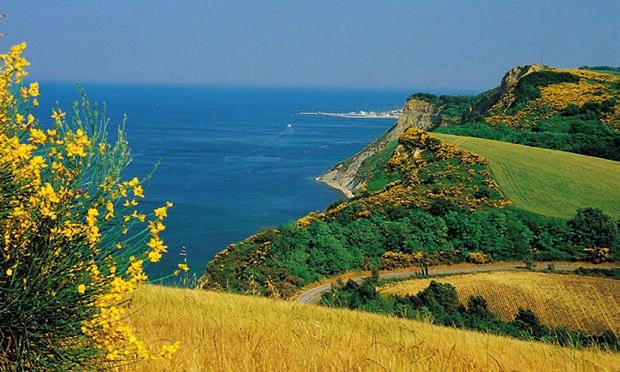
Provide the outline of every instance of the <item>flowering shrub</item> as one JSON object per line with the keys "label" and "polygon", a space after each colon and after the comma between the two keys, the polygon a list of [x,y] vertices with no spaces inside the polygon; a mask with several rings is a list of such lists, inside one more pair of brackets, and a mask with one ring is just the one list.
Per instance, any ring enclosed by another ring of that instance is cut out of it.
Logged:
{"label": "flowering shrub", "polygon": [[486,254],[482,252],[469,252],[467,258],[468,261],[472,263],[481,264],[489,263],[491,261],[489,255]]}
{"label": "flowering shrub", "polygon": [[121,173],[131,158],[123,127],[118,131],[115,143],[108,142],[107,118],[84,99],[74,104],[71,119],[59,109],[53,111],[46,127],[30,113],[31,106],[38,106],[39,87],[37,83],[24,84],[29,62],[21,55],[27,45],[23,43],[12,47],[8,53],[0,54],[0,369],[53,370],[95,369],[145,358],[169,356],[178,348],[178,344],[163,345],[158,351],[143,345],[124,321],[130,302],[128,295],[148,279],[143,269],[146,262],[157,262],[167,248],[160,237],[170,203],[149,213],[138,210],[139,201],[145,196],[139,179],[122,180]]}
{"label": "flowering shrub", "polygon": [[597,264],[607,262],[612,260],[610,256],[611,250],[610,248],[600,247],[596,247],[594,248],[584,248],[584,252],[589,255],[589,257],[592,262]]}

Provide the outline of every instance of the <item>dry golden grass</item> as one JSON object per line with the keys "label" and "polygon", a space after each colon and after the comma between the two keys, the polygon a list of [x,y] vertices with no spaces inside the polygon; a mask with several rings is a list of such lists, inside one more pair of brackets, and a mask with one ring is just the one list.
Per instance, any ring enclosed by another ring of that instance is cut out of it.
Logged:
{"label": "dry golden grass", "polygon": [[312,305],[203,291],[149,286],[135,293],[133,323],[138,329],[141,337],[151,343],[175,340],[181,341],[181,347],[171,362],[151,361],[132,366],[126,370],[151,371],[173,370],[178,371],[242,371],[307,370],[311,371],[342,370],[495,370],[507,369],[532,370],[612,370],[620,364],[620,357],[614,354],[592,350],[584,351],[434,326],[419,322],[339,309],[330,309]]}
{"label": "dry golden grass", "polygon": [[[611,328],[617,335],[620,330],[620,281],[610,279],[571,275],[550,274],[531,272],[493,272],[450,276],[434,280],[441,282],[449,283],[455,286],[461,302],[465,303],[471,295],[478,294],[483,296],[487,301],[491,310],[504,319],[509,320],[513,319],[519,307],[532,309],[546,325],[554,327],[561,326],[590,333],[598,333]],[[431,279],[416,279],[390,284],[381,289],[382,293],[399,295],[414,294],[427,287]]]}

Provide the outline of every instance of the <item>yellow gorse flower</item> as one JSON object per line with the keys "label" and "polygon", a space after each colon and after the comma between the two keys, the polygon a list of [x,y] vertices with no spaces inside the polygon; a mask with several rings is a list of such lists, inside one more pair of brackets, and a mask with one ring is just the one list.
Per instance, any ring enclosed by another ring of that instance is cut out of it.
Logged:
{"label": "yellow gorse flower", "polygon": [[56,123],[60,123],[65,116],[66,114],[60,110],[53,110],[51,116],[51,117]]}
{"label": "yellow gorse flower", "polygon": [[28,94],[32,97],[38,97],[39,95],[39,84],[38,82],[34,82],[30,84],[28,90]]}
{"label": "yellow gorse flower", "polygon": [[45,143],[47,139],[47,135],[46,137],[44,130],[38,129],[32,128],[34,129],[30,129],[30,143],[34,144],[35,145],[40,145]]}
{"label": "yellow gorse flower", "polygon": [[[100,172],[108,172],[107,177],[95,182],[83,182],[86,171],[92,171],[89,164],[101,164],[118,161],[114,157],[119,148],[111,145],[99,136],[96,127],[81,123],[79,129],[65,119],[66,114],[58,108],[51,113],[54,129],[43,130],[33,115],[27,111],[31,106],[22,102],[31,101],[32,106],[37,106],[40,86],[35,82],[21,87],[29,62],[21,56],[27,44],[21,43],[10,48],[8,53],[0,54],[0,170],[21,191],[8,199],[6,213],[0,214],[1,239],[0,252],[4,257],[0,262],[0,285],[19,284],[15,291],[27,291],[31,282],[24,275],[29,270],[15,270],[33,250],[33,237],[45,236],[51,260],[38,263],[32,270],[39,270],[40,275],[66,275],[66,287],[86,303],[65,303],[65,309],[77,306],[89,306],[93,311],[93,317],[82,320],[80,346],[89,342],[109,361],[131,360],[155,357],[168,357],[178,349],[178,343],[165,346],[153,352],[135,337],[133,329],[126,324],[128,295],[148,279],[143,267],[146,261],[157,262],[168,249],[159,235],[165,228],[163,223],[169,203],[147,221],[147,215],[136,210],[138,203],[136,199],[144,197],[144,190],[137,177],[125,182],[120,179],[120,172],[99,168],[93,174],[88,173],[89,180]],[[146,247],[135,244],[134,230],[150,234]],[[45,296],[59,298],[60,289],[44,291]],[[64,266],[66,257],[80,257],[70,266]],[[132,229],[133,224],[142,224],[148,228]],[[132,207],[131,212],[114,206]],[[128,189],[133,195],[128,200]]]}
{"label": "yellow gorse flower", "polygon": [[77,129],[75,134],[69,131],[65,137],[67,156],[72,157],[86,157],[86,151],[91,147],[91,142],[87,135],[81,129]]}

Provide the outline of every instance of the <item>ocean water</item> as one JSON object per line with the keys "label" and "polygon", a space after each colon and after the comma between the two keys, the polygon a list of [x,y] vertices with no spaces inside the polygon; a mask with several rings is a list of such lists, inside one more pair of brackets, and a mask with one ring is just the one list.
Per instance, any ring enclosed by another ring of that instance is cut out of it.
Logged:
{"label": "ocean water", "polygon": [[[90,101],[105,102],[114,127],[120,123],[123,114],[128,114],[127,129],[133,157],[126,175],[146,176],[159,161],[159,166],[146,187],[146,199],[142,206],[151,209],[169,200],[174,202],[163,237],[170,248],[169,253],[151,272],[155,277],[171,272],[181,259],[179,253],[183,247],[187,250],[189,264],[196,273],[201,274],[210,258],[228,244],[245,238],[262,227],[275,226],[298,218],[314,210],[321,210],[343,195],[313,179],[360,149],[394,124],[395,119],[355,119],[297,114],[301,112],[346,112],[360,110],[387,110],[400,108],[410,91],[362,91],[260,88],[84,85]],[[49,117],[50,106],[57,103],[66,111],[78,96],[75,86],[69,84],[41,83],[42,96],[39,117]]]}

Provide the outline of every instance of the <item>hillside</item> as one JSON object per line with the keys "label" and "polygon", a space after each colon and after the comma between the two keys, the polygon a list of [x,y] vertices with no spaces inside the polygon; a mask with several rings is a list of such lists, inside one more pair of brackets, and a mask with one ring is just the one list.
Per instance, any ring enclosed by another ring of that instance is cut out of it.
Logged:
{"label": "hillside", "polygon": [[439,119],[439,111],[437,107],[423,99],[411,98],[406,101],[402,114],[399,117],[396,124],[385,133],[361,151],[350,158],[338,164],[324,174],[317,178],[317,180],[326,184],[339,190],[348,197],[353,197],[353,192],[360,189],[366,181],[361,169],[364,163],[370,158],[389,149],[393,150],[398,139],[404,132],[407,128],[412,127],[422,129],[429,129],[435,126]]}
{"label": "hillside", "polygon": [[[597,334],[609,329],[617,334],[620,330],[620,314],[618,310],[620,303],[620,280],[570,275],[549,274],[530,272],[493,272],[450,276],[443,278],[433,279],[442,283],[449,283],[456,287],[459,298],[464,304],[471,295],[482,295],[487,301],[490,309],[505,320],[512,320],[519,308],[528,308],[534,311],[544,324],[553,327],[564,327],[592,334]],[[381,294],[414,295],[428,286],[432,279],[415,279],[389,284],[380,289]]]}
{"label": "hillside", "polygon": [[506,73],[498,86],[477,96],[454,96],[417,93],[409,96],[404,105],[403,111],[396,124],[383,135],[357,154],[335,166],[316,179],[342,191],[348,198],[368,182],[365,171],[368,162],[379,153],[393,150],[397,140],[408,127],[445,133],[492,139],[538,147],[561,150],[620,161],[620,78],[616,68],[605,66],[575,69],[563,69],[539,65],[516,66]]}
{"label": "hillside", "polygon": [[620,161],[620,76],[616,73],[617,69],[605,66],[575,69],[564,69],[538,65],[526,65],[516,67],[508,71],[497,88],[483,94],[479,100],[464,112],[459,123],[444,123],[435,129],[439,132],[492,139],[533,146],[554,149]]}
{"label": "hillside", "polygon": [[192,290],[147,286],[134,295],[134,312],[131,321],[147,343],[156,345],[164,340],[179,340],[181,347],[170,362],[155,360],[125,367],[127,371],[202,370],[305,370],[501,370],[517,368],[523,370],[611,370],[620,363],[619,355],[591,350],[578,350],[435,326],[423,323],[345,310],[332,309],[275,300]]}
{"label": "hillside", "polygon": [[563,115],[567,119],[585,115],[615,129],[620,129],[620,77],[613,74],[582,69],[568,69],[539,65],[526,65],[516,67],[507,72],[499,87],[472,106],[465,114],[462,121],[467,121],[476,116],[481,116],[491,124],[503,123],[517,129],[527,128],[536,125],[543,120]]}
{"label": "hillside", "polygon": [[[484,156],[465,150],[413,127],[408,127],[398,140],[365,160],[360,167],[364,185],[353,199],[335,203],[322,212],[313,212],[293,223],[263,230],[240,242],[229,245],[210,262],[201,281],[201,287],[287,298],[308,283],[348,271],[374,267],[385,269],[415,265],[429,265],[471,262],[494,260],[592,260],[598,262],[615,259],[618,255],[617,222],[613,219],[618,215],[615,183],[618,175],[616,162],[554,151],[535,149],[489,141],[470,139],[478,153],[487,152],[494,161],[490,163]],[[604,209],[611,217],[595,209],[580,209],[576,214],[575,207],[594,207]],[[442,136],[461,145],[465,138]],[[512,207],[506,196],[514,197],[518,204]],[[556,218],[574,216],[576,222]]]}
{"label": "hillside", "polygon": [[[455,216],[459,213],[468,214],[490,208],[500,210],[510,204],[499,192],[497,183],[492,179],[485,159],[431,137],[427,132],[410,127],[400,137],[393,153],[381,168],[386,167],[386,183],[376,190],[369,190],[350,200],[335,203],[322,212],[313,212],[295,222],[262,231],[219,252],[209,264],[202,280],[202,287],[212,289],[225,289],[246,293],[277,294],[283,297],[291,296],[298,288],[312,281],[369,265],[379,265],[381,256],[388,251],[427,252],[425,259],[430,262],[461,261],[465,252],[455,250],[449,241],[446,222],[436,215],[453,211],[455,222],[464,220]],[[501,246],[506,248],[506,253],[497,254],[507,260],[524,252],[511,243],[520,239],[505,239]],[[483,217],[493,224],[491,215]]]}
{"label": "hillside", "polygon": [[484,139],[443,134],[433,134],[438,138],[465,150],[482,155],[489,161],[489,166],[503,193],[515,206],[538,214],[568,218],[572,216],[577,208],[590,207],[599,208],[615,218],[620,218],[620,162],[559,151],[531,147]]}
{"label": "hillside", "polygon": [[[470,262],[481,253],[488,260],[581,260],[604,261],[619,258],[616,220],[620,215],[620,180],[619,163],[602,159],[620,157],[620,135],[616,127],[620,78],[614,74],[529,65],[516,67],[508,72],[498,87],[477,96],[439,96],[417,93],[408,98],[401,116],[392,128],[359,153],[337,165],[318,179],[342,191],[349,199],[335,202],[323,211],[312,212],[297,221],[262,230],[238,243],[231,244],[214,257],[201,280],[201,288],[223,289],[235,292],[289,297],[305,284],[351,270]],[[441,134],[437,130],[479,137],[501,135],[502,140],[534,145],[530,147]],[[541,147],[591,154],[600,158],[546,150]],[[434,137],[424,130],[435,130]]]}

